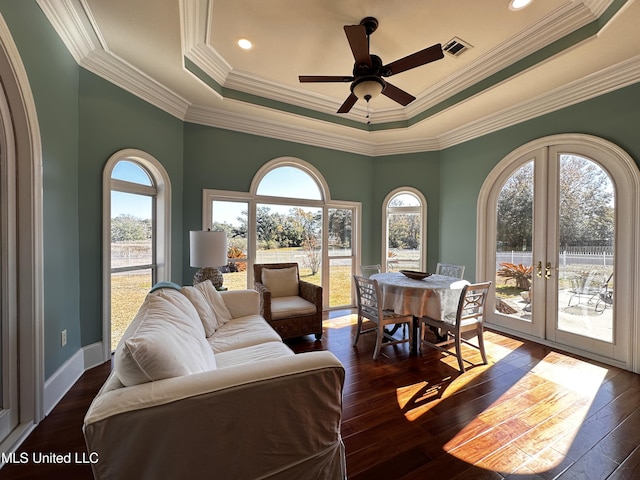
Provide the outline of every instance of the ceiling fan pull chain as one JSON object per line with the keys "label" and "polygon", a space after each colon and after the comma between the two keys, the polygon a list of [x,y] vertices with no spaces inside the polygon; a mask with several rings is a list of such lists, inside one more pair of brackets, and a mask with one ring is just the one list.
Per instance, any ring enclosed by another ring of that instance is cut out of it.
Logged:
{"label": "ceiling fan pull chain", "polygon": [[370,125],[371,121],[370,114],[370,108],[369,99],[367,99],[366,102],[367,113],[366,114],[366,121],[367,125]]}

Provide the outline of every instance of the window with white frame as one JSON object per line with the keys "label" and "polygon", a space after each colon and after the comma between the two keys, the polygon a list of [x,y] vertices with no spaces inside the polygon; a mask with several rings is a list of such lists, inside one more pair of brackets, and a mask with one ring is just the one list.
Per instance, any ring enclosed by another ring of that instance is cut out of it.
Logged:
{"label": "window with white frame", "polygon": [[170,221],[170,183],[167,173],[157,160],[144,152],[133,150],[123,150],[110,158],[103,172],[103,240],[104,250],[103,263],[104,267],[103,332],[105,356],[114,350],[124,331],[132,320],[150,289],[156,282],[170,279],[169,269]]}
{"label": "window with white frame", "polygon": [[359,258],[359,227],[360,203],[334,201],[330,199],[328,186],[320,173],[311,165],[297,158],[286,157],[273,160],[264,165],[255,175],[249,193],[212,190],[205,190],[203,210],[203,229],[223,230],[227,232],[229,248],[229,263],[223,274],[225,278],[224,286],[229,289],[244,289],[253,285],[253,263],[298,262],[301,279],[323,286],[323,300],[325,308],[334,308],[352,305],[351,278]]}
{"label": "window with white frame", "polygon": [[383,203],[383,237],[382,241],[383,249],[383,268],[387,271],[396,271],[401,269],[426,270],[426,200],[420,191],[411,187],[402,187],[394,190],[388,194]]}

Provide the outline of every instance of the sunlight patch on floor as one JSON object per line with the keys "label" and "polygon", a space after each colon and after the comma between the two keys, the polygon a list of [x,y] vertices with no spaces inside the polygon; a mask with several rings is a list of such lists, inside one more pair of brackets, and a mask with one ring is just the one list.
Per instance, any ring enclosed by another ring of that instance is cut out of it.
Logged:
{"label": "sunlight patch on floor", "polygon": [[332,317],[323,321],[323,327],[331,329],[339,329],[355,325],[358,323],[356,314],[346,314],[335,317]]}
{"label": "sunlight patch on floor", "polygon": [[[590,410],[591,405],[608,372],[607,368],[576,360],[557,353],[551,352],[505,392],[490,406],[474,418],[442,447],[446,452],[470,464],[493,471],[511,473],[521,467],[532,473],[541,473],[554,468],[563,461]],[[485,454],[488,445],[495,445],[490,456]],[[538,427],[544,423],[544,429]],[[550,412],[558,413],[550,416]]]}

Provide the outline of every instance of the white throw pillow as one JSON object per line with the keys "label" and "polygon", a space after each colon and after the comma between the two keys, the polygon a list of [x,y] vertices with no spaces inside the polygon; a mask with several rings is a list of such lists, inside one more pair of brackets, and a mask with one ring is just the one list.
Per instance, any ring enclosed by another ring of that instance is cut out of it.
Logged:
{"label": "white throw pillow", "polygon": [[167,316],[168,320],[180,322],[180,323],[185,322],[197,330],[200,335],[205,336],[205,330],[203,326],[198,313],[194,306],[185,296],[181,294],[179,290],[167,289],[162,289],[148,294],[148,296],[154,296],[162,298],[175,307],[183,314],[178,316]]}
{"label": "white throw pillow", "polygon": [[195,308],[203,325],[206,337],[209,337],[215,333],[219,326],[214,308],[204,290],[205,289],[204,284],[209,282],[202,282],[192,286],[185,286],[180,291],[184,296],[188,298]]}
{"label": "white throw pillow", "polygon": [[[124,386],[130,386],[168,378],[192,374],[215,369],[216,367],[214,354],[199,328],[195,327],[191,319],[186,319],[184,311],[165,296],[152,294],[147,296],[135,320],[135,327],[119,344],[114,356],[114,371]],[[193,307],[186,298],[182,297],[186,303]]]}
{"label": "white throw pillow", "polygon": [[201,290],[203,294],[210,304],[211,305],[217,319],[218,327],[232,320],[232,316],[222,297],[222,295],[218,292],[210,281],[205,281],[198,284],[197,285]]}
{"label": "white throw pillow", "polygon": [[299,295],[299,289],[297,271],[297,267],[290,267],[286,268],[274,268],[276,269],[263,268],[262,273],[262,282],[266,288],[270,290],[272,297],[297,296]]}

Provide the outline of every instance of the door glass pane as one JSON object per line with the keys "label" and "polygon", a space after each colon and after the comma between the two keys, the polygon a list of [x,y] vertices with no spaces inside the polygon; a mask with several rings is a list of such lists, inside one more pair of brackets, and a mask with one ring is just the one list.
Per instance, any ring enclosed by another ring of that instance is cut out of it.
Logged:
{"label": "door glass pane", "polygon": [[258,204],[256,211],[256,263],[274,263],[293,262],[298,263],[299,273],[301,279],[321,286],[322,248],[322,208],[269,204]]}
{"label": "door glass pane", "polygon": [[212,222],[213,230],[222,230],[227,232],[228,250],[227,254],[229,261],[226,267],[221,268],[223,275],[223,287],[229,290],[242,290],[248,288],[247,281],[247,246],[248,202],[224,201],[212,201]]}
{"label": "door glass pane", "polygon": [[353,266],[352,231],[353,213],[352,209],[329,208],[328,211],[328,241],[329,243],[328,252],[330,259],[329,282],[329,307],[335,307],[351,305],[352,301],[351,295]]}
{"label": "door glass pane", "polygon": [[531,291],[533,224],[534,172],[532,160],[521,167],[505,182],[497,199],[497,215],[496,272],[495,287],[496,297],[495,305],[498,312],[531,322]]}
{"label": "door glass pane", "polygon": [[111,273],[111,350],[114,351],[125,330],[137,313],[145,298],[152,286],[152,269],[145,269],[135,271],[116,273]]}
{"label": "door glass pane", "polygon": [[328,249],[329,256],[352,256],[352,229],[353,213],[351,209],[341,209],[329,208],[328,213],[329,217],[328,221],[329,229],[328,240],[329,244]]}
{"label": "door glass pane", "polygon": [[560,155],[560,164],[558,264],[559,268],[558,283],[558,329],[609,342],[613,341],[614,285],[613,281],[615,216],[615,198],[613,184],[609,176],[599,165],[588,159],[574,155]]}
{"label": "door glass pane", "polygon": [[348,306],[352,304],[351,292],[352,280],[352,260],[345,258],[337,259],[333,258],[328,262],[330,263],[329,282],[329,307],[335,307]]}

